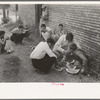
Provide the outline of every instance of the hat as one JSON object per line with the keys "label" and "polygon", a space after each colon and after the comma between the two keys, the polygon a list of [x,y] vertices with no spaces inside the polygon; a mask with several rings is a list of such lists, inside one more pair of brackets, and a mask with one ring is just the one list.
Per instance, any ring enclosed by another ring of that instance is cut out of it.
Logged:
{"label": "hat", "polygon": [[80,66],[80,64],[77,60],[75,63],[76,64],[72,64],[69,62],[67,62],[66,67],[66,71],[71,74],[77,74],[80,70],[81,69],[76,67]]}

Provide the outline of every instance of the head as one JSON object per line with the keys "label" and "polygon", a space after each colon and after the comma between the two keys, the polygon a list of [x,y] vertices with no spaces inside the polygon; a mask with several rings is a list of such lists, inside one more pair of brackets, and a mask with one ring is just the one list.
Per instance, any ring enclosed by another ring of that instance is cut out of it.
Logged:
{"label": "head", "polygon": [[71,43],[69,46],[69,50],[70,52],[74,52],[77,48],[77,45],[75,43]]}
{"label": "head", "polygon": [[59,24],[59,29],[62,30],[63,28],[63,24]]}
{"label": "head", "polygon": [[47,7],[44,5],[42,5],[42,10],[45,10]]}
{"label": "head", "polygon": [[4,38],[5,32],[6,31],[0,31],[0,38]]}
{"label": "head", "polygon": [[46,26],[47,25],[43,24],[41,26],[41,31],[45,31],[46,30]]}
{"label": "head", "polygon": [[68,34],[67,32],[66,39],[68,42],[72,42],[74,37],[72,33],[70,31]]}
{"label": "head", "polygon": [[24,28],[23,25],[20,25],[18,26],[19,30],[23,31]]}
{"label": "head", "polygon": [[55,43],[53,39],[52,38],[48,38],[47,41],[48,44],[50,48],[54,48],[53,47]]}

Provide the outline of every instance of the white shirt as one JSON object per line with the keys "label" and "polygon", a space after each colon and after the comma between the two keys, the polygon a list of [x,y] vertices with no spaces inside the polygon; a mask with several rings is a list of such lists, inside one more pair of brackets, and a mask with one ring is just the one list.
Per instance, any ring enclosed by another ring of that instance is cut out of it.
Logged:
{"label": "white shirt", "polygon": [[33,51],[30,55],[30,58],[33,59],[42,59],[45,55],[46,54],[47,54],[51,57],[56,57],[56,56],[49,47],[47,42],[40,42]]}
{"label": "white shirt", "polygon": [[52,28],[46,27],[46,32],[41,32],[41,34],[46,41],[47,41],[47,39],[52,37],[52,34],[49,32],[53,30],[50,29]]}
{"label": "white shirt", "polygon": [[43,32],[41,33],[43,37],[47,42],[47,39],[51,37],[50,33],[48,32]]}
{"label": "white shirt", "polygon": [[55,32],[55,35],[57,35],[61,36],[65,34],[64,31],[64,29],[60,30],[61,29],[57,29]]}
{"label": "white shirt", "polygon": [[25,30],[19,30],[19,28],[16,28],[12,30],[11,33],[17,33],[18,34],[25,33]]}
{"label": "white shirt", "polygon": [[[46,27],[46,30],[47,32],[52,31],[50,27]],[[40,30],[41,32],[41,29]]]}
{"label": "white shirt", "polygon": [[[53,52],[54,50],[54,52],[58,51],[63,52],[65,50],[61,47],[67,46],[68,45],[68,41],[66,41],[66,34],[64,35],[62,35],[59,39],[54,46]],[[78,42],[74,39],[73,42],[74,43],[78,46],[77,47],[81,49],[81,47]]]}
{"label": "white shirt", "polygon": [[49,31],[47,32],[52,31],[50,27],[46,27],[46,30]]}

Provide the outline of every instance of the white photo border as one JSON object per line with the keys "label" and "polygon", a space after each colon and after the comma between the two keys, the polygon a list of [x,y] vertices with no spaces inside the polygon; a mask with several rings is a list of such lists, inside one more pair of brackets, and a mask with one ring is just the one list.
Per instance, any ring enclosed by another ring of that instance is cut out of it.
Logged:
{"label": "white photo border", "polygon": [[[100,83],[63,83],[65,82],[61,83],[57,83],[54,85],[51,83],[36,83],[32,82],[34,83],[0,83],[0,99],[100,99]],[[5,1],[7,2],[0,1],[0,4],[10,4],[8,3],[13,4],[100,4],[100,1],[62,1],[64,2],[60,1],[56,1],[50,2],[51,1],[45,2],[47,1],[41,1],[37,2],[37,1],[32,2],[30,1],[31,2],[25,1],[26,2],[17,1],[19,2],[15,1],[14,2],[12,1]],[[56,85],[58,84],[65,84],[63,85]]]}

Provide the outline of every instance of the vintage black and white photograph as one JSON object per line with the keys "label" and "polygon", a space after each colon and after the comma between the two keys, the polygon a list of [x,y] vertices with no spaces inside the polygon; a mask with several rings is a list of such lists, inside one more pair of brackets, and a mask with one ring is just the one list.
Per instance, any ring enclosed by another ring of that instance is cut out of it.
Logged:
{"label": "vintage black and white photograph", "polygon": [[18,4],[20,3],[12,4],[2,4],[1,2],[0,7],[0,82],[60,82],[87,83],[96,83],[100,82],[100,4],[74,4],[76,3],[70,4],[48,4],[44,3],[38,4]]}

